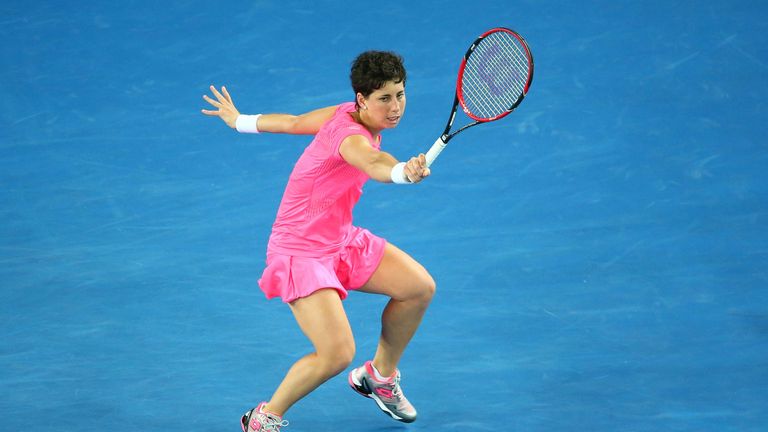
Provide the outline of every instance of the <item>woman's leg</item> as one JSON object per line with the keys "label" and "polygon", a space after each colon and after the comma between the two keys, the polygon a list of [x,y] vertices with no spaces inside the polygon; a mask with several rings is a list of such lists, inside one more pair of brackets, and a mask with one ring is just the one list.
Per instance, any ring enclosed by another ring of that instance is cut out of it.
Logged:
{"label": "woman's leg", "polygon": [[299,326],[312,343],[316,351],[297,361],[291,368],[266,406],[266,410],[282,416],[292,405],[329,379],[346,369],[354,358],[355,346],[351,329],[339,295],[335,289],[322,289],[306,297],[297,300],[289,304]]}
{"label": "woman's leg", "polygon": [[383,311],[381,336],[373,363],[377,370],[385,377],[393,374],[406,347],[417,329],[428,306],[435,292],[435,282],[424,267],[407,254],[393,245],[388,243],[381,263],[370,279],[359,291],[388,295],[391,299]]}

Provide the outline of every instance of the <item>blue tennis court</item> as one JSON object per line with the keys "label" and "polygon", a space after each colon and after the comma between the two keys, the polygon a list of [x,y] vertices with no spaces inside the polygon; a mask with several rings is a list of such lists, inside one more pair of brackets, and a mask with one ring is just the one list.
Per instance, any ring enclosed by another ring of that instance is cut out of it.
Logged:
{"label": "blue tennis court", "polygon": [[[238,134],[200,113],[209,84],[226,85],[242,113],[299,112],[352,100],[348,79],[350,61],[362,50],[385,49],[402,53],[408,69],[408,110],[398,128],[383,135],[383,148],[400,158],[428,149],[443,129],[451,105],[459,59],[474,38],[493,26],[511,27],[526,37],[536,58],[536,73],[529,96],[510,117],[466,131],[451,142],[424,183],[413,187],[368,183],[355,215],[356,222],[409,252],[429,269],[439,285],[433,304],[401,363],[404,388],[420,415],[411,426],[394,422],[348,388],[345,373],[331,380],[288,412],[289,431],[717,431],[758,432],[768,425],[768,173],[768,4],[752,1],[599,1],[440,2],[158,1],[26,2],[11,0],[1,4],[0,147],[0,430],[125,431],[239,431],[240,414],[270,396],[291,363],[312,349],[280,300],[266,301],[258,287],[268,235],[288,175],[310,137]],[[357,343],[356,366],[374,355],[384,299],[354,292],[345,302]]]}

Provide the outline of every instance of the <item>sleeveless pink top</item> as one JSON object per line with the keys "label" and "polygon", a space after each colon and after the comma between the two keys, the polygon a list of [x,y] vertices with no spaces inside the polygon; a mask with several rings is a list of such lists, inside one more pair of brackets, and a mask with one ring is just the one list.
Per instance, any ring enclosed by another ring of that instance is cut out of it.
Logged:
{"label": "sleeveless pink top", "polygon": [[324,124],[296,163],[286,186],[269,241],[267,253],[309,257],[317,257],[336,254],[345,246],[352,227],[352,210],[362,194],[363,185],[369,178],[366,174],[346,162],[339,153],[341,142],[350,135],[364,135],[375,149],[380,149],[380,143],[375,140],[367,129],[355,121],[350,114],[356,110],[354,102],[340,104],[331,119]]}

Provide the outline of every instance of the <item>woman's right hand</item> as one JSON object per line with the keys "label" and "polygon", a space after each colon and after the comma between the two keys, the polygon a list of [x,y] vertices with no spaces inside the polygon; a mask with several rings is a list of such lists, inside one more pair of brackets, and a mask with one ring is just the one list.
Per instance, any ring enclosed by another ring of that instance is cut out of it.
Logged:
{"label": "woman's right hand", "polygon": [[230,127],[234,129],[236,128],[236,121],[240,113],[235,107],[231,97],[227,90],[223,85],[220,92],[211,84],[210,89],[217,100],[212,99],[207,95],[203,95],[203,99],[212,105],[212,106],[217,108],[217,110],[201,110],[203,114],[210,116],[218,116]]}
{"label": "woman's right hand", "polygon": [[404,173],[410,182],[417,183],[429,176],[431,172],[427,166],[425,154],[419,154],[418,156],[410,158],[407,162],[404,168]]}

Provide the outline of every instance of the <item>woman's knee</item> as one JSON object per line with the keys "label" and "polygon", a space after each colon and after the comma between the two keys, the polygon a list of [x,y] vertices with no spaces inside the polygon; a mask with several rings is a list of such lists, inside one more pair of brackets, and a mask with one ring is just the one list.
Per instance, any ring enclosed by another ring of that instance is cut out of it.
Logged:
{"label": "woman's knee", "polygon": [[324,350],[317,353],[324,371],[329,377],[337,375],[347,369],[354,359],[356,348],[353,338],[348,340],[341,340]]}
{"label": "woman's knee", "polygon": [[437,286],[434,279],[425,270],[425,272],[412,280],[408,289],[401,291],[399,297],[392,297],[397,300],[415,302],[421,303],[425,306],[429,305],[435,295],[435,293]]}
{"label": "woman's knee", "polygon": [[430,303],[436,292],[436,283],[432,277],[432,276],[427,273],[424,278],[421,282],[420,292],[421,294],[421,298],[428,303]]}

